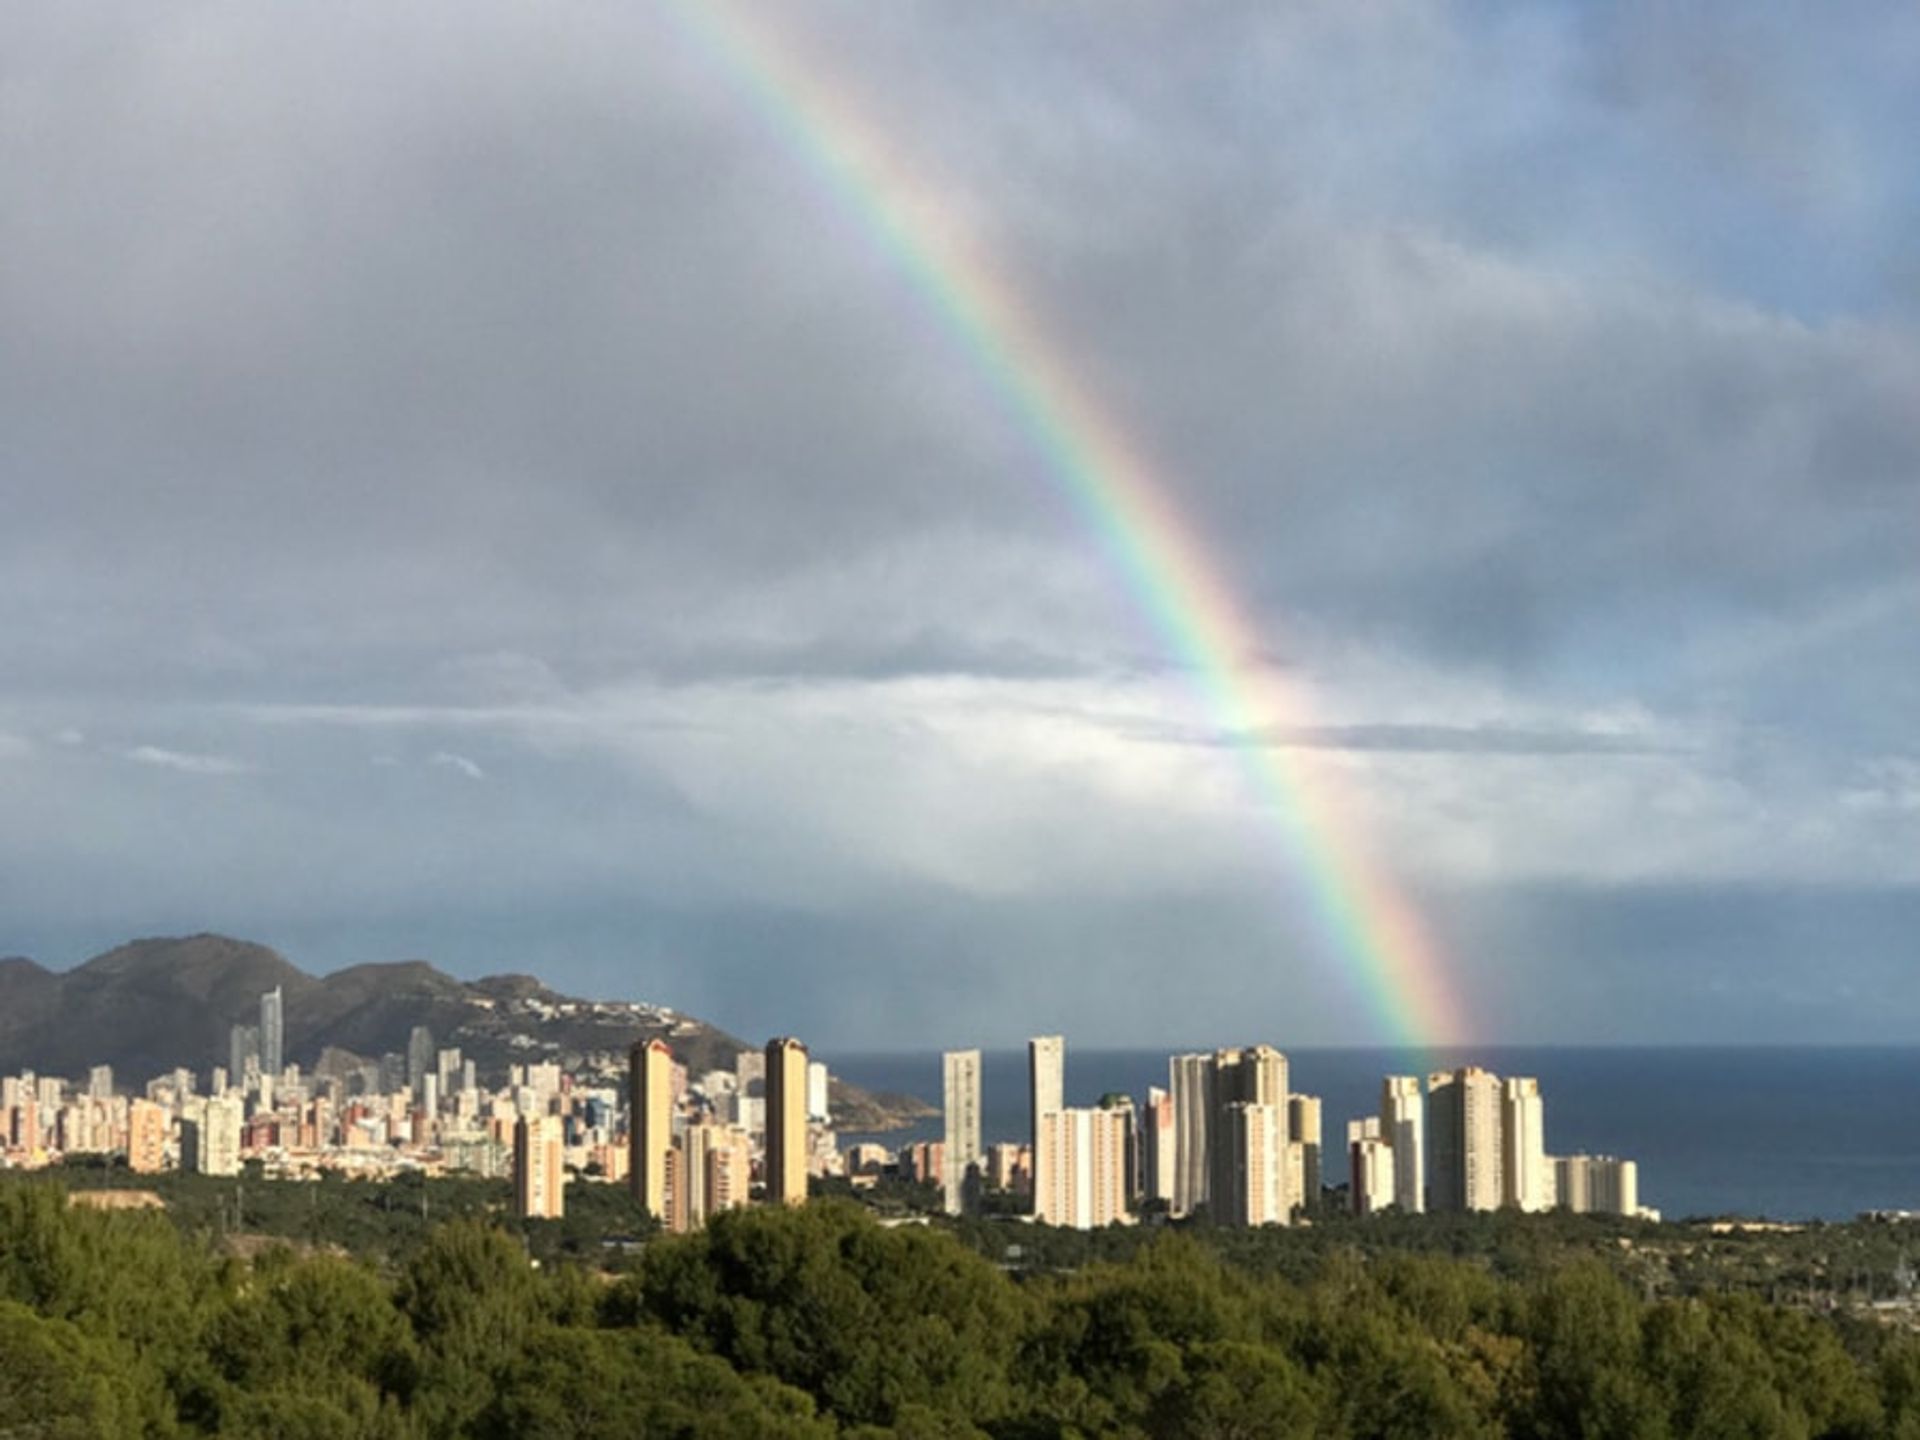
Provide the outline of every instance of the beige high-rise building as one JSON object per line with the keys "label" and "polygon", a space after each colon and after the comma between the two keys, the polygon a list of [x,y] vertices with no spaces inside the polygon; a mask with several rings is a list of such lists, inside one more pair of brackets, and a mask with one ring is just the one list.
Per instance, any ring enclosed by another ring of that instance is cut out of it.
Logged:
{"label": "beige high-rise building", "polygon": [[1298,1162],[1291,1162],[1289,1192],[1295,1204],[1307,1215],[1319,1213],[1322,1203],[1324,1162],[1322,1102],[1319,1097],[1295,1093],[1288,1098],[1288,1128],[1291,1144],[1299,1149]]}
{"label": "beige high-rise building", "polygon": [[1553,1158],[1550,1163],[1555,1179],[1555,1202],[1561,1208],[1577,1213],[1600,1213],[1632,1217],[1639,1214],[1637,1162],[1606,1156],[1582,1155]]}
{"label": "beige high-rise building", "polygon": [[668,1156],[673,1146],[673,1060],[668,1046],[658,1038],[635,1043],[629,1054],[629,1158],[628,1181],[631,1193],[647,1213],[664,1224],[669,1214],[667,1179]]}
{"label": "beige high-rise building", "polygon": [[960,1214],[966,1209],[973,1187],[977,1186],[982,1157],[980,1051],[976,1049],[943,1053],[944,1175],[945,1208],[949,1214]]}
{"label": "beige high-rise building", "polygon": [[746,1205],[750,1197],[751,1169],[750,1140],[745,1130],[732,1125],[698,1124],[686,1127],[677,1151],[685,1174],[684,1200],[678,1215],[680,1229],[698,1229],[721,1211]]}
{"label": "beige high-rise building", "polygon": [[1055,1161],[1046,1190],[1036,1189],[1036,1217],[1044,1223],[1079,1229],[1100,1228],[1125,1218],[1128,1113],[1118,1109],[1065,1108],[1049,1112],[1041,1119],[1042,1133]]}
{"label": "beige high-rise building", "polygon": [[1467,1067],[1451,1072],[1438,1072],[1428,1078],[1427,1115],[1429,1146],[1428,1192],[1429,1208],[1436,1212],[1498,1210],[1503,1200],[1500,1081],[1496,1075],[1477,1067]]}
{"label": "beige high-rise building", "polygon": [[1169,1064],[1169,1083],[1174,1114],[1175,1156],[1171,1187],[1171,1206],[1174,1216],[1186,1216],[1206,1203],[1210,1176],[1209,1123],[1212,1110],[1213,1064],[1211,1055],[1192,1053],[1171,1057]]}
{"label": "beige high-rise building", "polygon": [[768,1204],[799,1205],[807,1199],[808,1118],[808,1051],[800,1041],[787,1036],[769,1040],[765,1051],[766,1143],[765,1199]]}
{"label": "beige high-rise building", "polygon": [[1394,1150],[1394,1191],[1392,1202],[1403,1214],[1423,1214],[1427,1207],[1425,1101],[1418,1076],[1388,1076],[1383,1080],[1380,1116],[1380,1135]]}
{"label": "beige high-rise building", "polygon": [[165,1152],[169,1123],[167,1111],[161,1105],[142,1099],[134,1099],[128,1107],[127,1163],[131,1172],[145,1174],[158,1173],[165,1167]]}
{"label": "beige high-rise building", "polygon": [[1542,1212],[1553,1207],[1554,1179],[1551,1163],[1545,1151],[1543,1102],[1537,1079],[1529,1077],[1509,1077],[1502,1083],[1501,1108],[1502,1204],[1530,1213]]}
{"label": "beige high-rise building", "polygon": [[[1250,1214],[1265,1212],[1264,1200],[1249,1208],[1247,1187],[1250,1157],[1239,1148],[1239,1142],[1250,1133],[1244,1124],[1237,1126],[1230,1113],[1237,1104],[1267,1107],[1277,1113],[1279,1130],[1274,1159],[1284,1193],[1286,1146],[1291,1137],[1288,1131],[1288,1063],[1284,1054],[1269,1045],[1220,1050],[1212,1057],[1211,1110],[1208,1120],[1209,1148],[1208,1204],[1216,1220],[1224,1224],[1256,1224],[1268,1222],[1244,1218]],[[1282,1193],[1282,1215],[1291,1214],[1291,1198]]]}
{"label": "beige high-rise building", "polygon": [[1053,1181],[1051,1170],[1053,1156],[1047,1144],[1048,1131],[1043,1125],[1044,1117],[1064,1108],[1064,1037],[1057,1035],[1035,1037],[1029,1040],[1030,1137],[1036,1213],[1039,1213],[1039,1197],[1050,1192]]}
{"label": "beige high-rise building", "polygon": [[1396,1150],[1391,1140],[1383,1134],[1379,1117],[1369,1117],[1349,1122],[1348,1131],[1350,1209],[1357,1216],[1372,1215],[1396,1202]]}
{"label": "beige high-rise building", "polygon": [[1237,1102],[1227,1106],[1220,1135],[1224,1143],[1217,1152],[1231,1159],[1210,1202],[1217,1224],[1239,1226],[1285,1225],[1291,1222],[1292,1201],[1287,1182],[1289,1149],[1287,1109],[1284,1104]]}
{"label": "beige high-rise building", "polygon": [[564,1213],[564,1141],[561,1121],[558,1117],[521,1115],[515,1123],[513,1153],[515,1213],[523,1218],[561,1218]]}

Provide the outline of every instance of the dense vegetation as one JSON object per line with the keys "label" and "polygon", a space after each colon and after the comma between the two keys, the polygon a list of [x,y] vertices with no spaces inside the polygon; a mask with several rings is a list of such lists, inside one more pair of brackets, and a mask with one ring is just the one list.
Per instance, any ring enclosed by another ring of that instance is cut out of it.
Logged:
{"label": "dense vegetation", "polygon": [[828,1200],[794,1212],[735,1211],[693,1238],[655,1238],[624,1276],[561,1261],[532,1265],[523,1239],[479,1219],[449,1219],[384,1263],[276,1247],[243,1261],[159,1214],[76,1210],[58,1185],[0,1185],[0,1437],[225,1435],[290,1437],[989,1436],[1025,1440],[1054,1436],[1920,1436],[1920,1339],[1884,1326],[1837,1321],[1734,1293],[1651,1300],[1603,1260],[1557,1253],[1532,1274],[1507,1278],[1480,1259],[1324,1244],[1304,1277],[1224,1260],[1193,1234],[1163,1234],[1134,1245],[1126,1259],[1013,1274],[939,1227],[884,1227],[856,1206]]}

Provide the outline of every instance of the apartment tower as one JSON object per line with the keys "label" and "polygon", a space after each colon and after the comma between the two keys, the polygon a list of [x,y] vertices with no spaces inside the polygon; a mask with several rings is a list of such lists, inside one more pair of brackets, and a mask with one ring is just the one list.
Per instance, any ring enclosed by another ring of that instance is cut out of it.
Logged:
{"label": "apartment tower", "polygon": [[1391,1202],[1404,1214],[1424,1213],[1427,1207],[1426,1174],[1426,1108],[1419,1078],[1415,1076],[1388,1076],[1383,1080],[1380,1116],[1380,1137],[1392,1147],[1394,1159],[1394,1194]]}
{"label": "apartment tower", "polygon": [[802,1042],[788,1036],[769,1040],[765,1052],[765,1099],[766,1155],[765,1198],[768,1204],[797,1205],[805,1202],[807,1195],[808,1127],[808,1052]]}
{"label": "apartment tower", "polygon": [[1504,1200],[1501,1133],[1501,1090],[1499,1077],[1476,1066],[1436,1073],[1428,1078],[1428,1208],[1437,1212],[1498,1210]]}
{"label": "apartment tower", "polygon": [[1501,1100],[1502,1202],[1529,1214],[1545,1211],[1553,1207],[1554,1177],[1551,1162],[1545,1152],[1543,1102],[1537,1078],[1511,1077],[1502,1082]]}
{"label": "apartment tower", "polygon": [[633,1044],[629,1057],[629,1187],[635,1199],[647,1213],[665,1225],[669,1217],[668,1156],[672,1147],[673,1085],[673,1060],[668,1046],[657,1038]]}
{"label": "apartment tower", "polygon": [[979,1049],[943,1053],[944,1149],[943,1157],[945,1208],[949,1214],[962,1214],[970,1197],[970,1177],[975,1186],[982,1156],[980,1104],[981,1100],[980,1053]]}
{"label": "apartment tower", "polygon": [[521,1115],[516,1122],[514,1130],[513,1160],[515,1211],[521,1218],[562,1218],[564,1211],[563,1137],[561,1123],[557,1117]]}
{"label": "apartment tower", "polygon": [[1039,1198],[1050,1191],[1052,1153],[1049,1147],[1050,1132],[1042,1124],[1044,1117],[1064,1108],[1064,1037],[1054,1035],[1035,1037],[1029,1040],[1030,1134],[1035,1212],[1039,1213]]}

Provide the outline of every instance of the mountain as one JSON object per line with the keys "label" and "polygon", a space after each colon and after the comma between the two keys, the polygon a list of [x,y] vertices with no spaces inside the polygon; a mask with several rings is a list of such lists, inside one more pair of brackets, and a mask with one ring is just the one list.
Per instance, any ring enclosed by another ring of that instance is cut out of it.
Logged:
{"label": "mountain", "polygon": [[[92,1065],[110,1064],[124,1089],[179,1066],[202,1073],[227,1062],[230,1027],[258,1023],[260,994],[277,986],[282,990],[286,1058],[308,1069],[405,1052],[414,1026],[426,1025],[440,1047],[457,1047],[475,1063],[484,1083],[499,1083],[509,1064],[557,1060],[569,1069],[615,1073],[635,1040],[662,1037],[692,1073],[731,1066],[744,1043],[705,1022],[653,1004],[578,999],[551,991],[534,977],[510,974],[462,982],[421,961],[357,965],[322,977],[310,976],[267,947],[212,934],[132,941],[62,974],[21,958],[0,959],[0,1074],[22,1069],[80,1079]],[[925,1107],[903,1097],[871,1096],[835,1081],[834,1108],[853,1129],[883,1129],[925,1113]]]}

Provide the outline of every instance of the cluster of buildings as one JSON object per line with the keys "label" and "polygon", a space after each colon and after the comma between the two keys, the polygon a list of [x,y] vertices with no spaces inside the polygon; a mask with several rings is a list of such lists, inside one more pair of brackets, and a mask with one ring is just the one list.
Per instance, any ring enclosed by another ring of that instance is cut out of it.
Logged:
{"label": "cluster of buildings", "polygon": [[[948,1051],[943,1058],[944,1140],[918,1147],[901,1169],[917,1178],[938,1178],[950,1213],[973,1210],[987,1189],[1027,1195],[1036,1220],[1084,1229],[1122,1222],[1150,1208],[1178,1217],[1204,1212],[1217,1223],[1236,1226],[1287,1225],[1324,1207],[1322,1100],[1291,1089],[1287,1055],[1266,1044],[1175,1056],[1169,1060],[1169,1085],[1149,1088],[1142,1107],[1125,1094],[1110,1094],[1090,1108],[1065,1105],[1063,1037],[1046,1035],[1029,1041],[1029,1141],[985,1148],[981,1140],[980,1051]],[[1543,1097],[1535,1078],[1501,1078],[1470,1066],[1427,1076],[1386,1076],[1378,1113],[1349,1122],[1347,1206],[1356,1214],[1548,1209],[1653,1216],[1639,1205],[1636,1164],[1612,1157],[1546,1154]]]}
{"label": "cluster of buildings", "polygon": [[1513,1209],[1536,1213],[1553,1209],[1659,1218],[1639,1204],[1637,1164],[1633,1160],[1583,1154],[1557,1157],[1546,1154],[1544,1102],[1537,1078],[1500,1076],[1473,1066],[1428,1075],[1424,1094],[1418,1076],[1386,1076],[1378,1113],[1348,1123],[1349,1202],[1355,1214],[1368,1215],[1392,1207],[1404,1213]]}
{"label": "cluster of buildings", "polygon": [[[416,1025],[405,1052],[312,1074],[285,1061],[282,997],[277,989],[260,996],[258,1023],[235,1026],[203,1092],[193,1071],[178,1069],[150,1080],[139,1095],[119,1092],[110,1069],[96,1066],[81,1083],[27,1073],[0,1079],[0,1164],[26,1168],[84,1154],[120,1155],[135,1174],[174,1169],[229,1176],[256,1159],[274,1176],[310,1176],[327,1169],[378,1178],[404,1170],[510,1176],[522,1216],[561,1217],[570,1178],[627,1185],[641,1206],[673,1232],[697,1228],[715,1213],[752,1202],[801,1203],[813,1176],[846,1175],[859,1187],[890,1173],[938,1187],[950,1213],[976,1211],[988,1198],[1050,1225],[1095,1229],[1153,1211],[1241,1226],[1287,1225],[1326,1206],[1321,1098],[1293,1091],[1288,1056],[1267,1044],[1171,1056],[1167,1085],[1078,1107],[1066,1104],[1064,1037],[1029,1041],[1026,1139],[983,1144],[980,1051],[943,1055],[943,1137],[891,1150],[869,1142],[840,1149],[829,1115],[830,1074],[788,1036],[737,1054],[732,1065],[692,1074],[663,1039],[644,1039],[624,1055],[589,1056],[566,1072],[554,1061],[509,1065],[503,1086],[482,1087],[473,1061]],[[1635,1162],[1604,1156],[1549,1156],[1539,1082],[1473,1068],[1383,1080],[1378,1112],[1348,1122],[1346,1204],[1355,1214],[1555,1209],[1641,1215]]]}
{"label": "cluster of buildings", "polygon": [[[476,1174],[513,1179],[516,1209],[529,1216],[561,1216],[569,1178],[638,1185],[629,1172],[640,1170],[658,1202],[650,1207],[674,1228],[688,1228],[718,1209],[744,1202],[771,1159],[778,1194],[803,1196],[809,1175],[836,1173],[842,1162],[829,1117],[830,1076],[795,1042],[739,1053],[733,1065],[692,1075],[656,1040],[635,1049],[654,1058],[631,1068],[627,1053],[586,1056],[566,1069],[552,1060],[509,1065],[502,1084],[482,1085],[474,1061],[416,1025],[404,1051],[318,1073],[285,1062],[282,997],[276,989],[259,998],[259,1022],[231,1027],[223,1060],[205,1072],[173,1069],[128,1094],[108,1066],[94,1067],[82,1083],[28,1072],[0,1079],[0,1167],[35,1168],[87,1156],[114,1157],[138,1175],[176,1170],[231,1177],[256,1160],[270,1177],[309,1178],[327,1170],[377,1180],[405,1172]],[[635,1075],[652,1080],[645,1106],[635,1107],[631,1093]],[[662,1140],[663,1159],[640,1135]]]}

